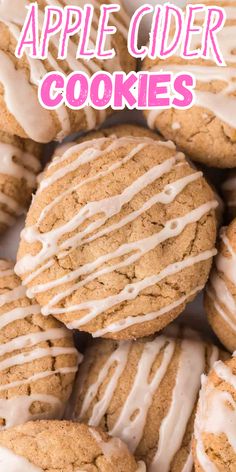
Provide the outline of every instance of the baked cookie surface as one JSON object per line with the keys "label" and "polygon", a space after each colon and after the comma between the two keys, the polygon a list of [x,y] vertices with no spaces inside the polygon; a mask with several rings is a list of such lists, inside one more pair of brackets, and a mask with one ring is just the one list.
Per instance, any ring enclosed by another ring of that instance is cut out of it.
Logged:
{"label": "baked cookie surface", "polygon": [[[149,110],[145,112],[148,124],[151,128],[156,129],[167,139],[173,140],[180,149],[192,159],[212,167],[231,168],[236,166],[236,121],[235,117],[236,93],[235,81],[236,77],[236,57],[235,52],[236,40],[236,0],[210,1],[204,0],[201,4],[210,5],[217,5],[225,8],[227,19],[223,29],[217,34],[218,42],[228,68],[217,66],[213,60],[193,59],[188,61],[178,56],[168,58],[164,61],[159,59],[155,60],[148,59],[144,61],[144,69],[154,72],[161,71],[172,72],[176,74],[186,71],[191,73],[195,76],[197,83],[195,91],[196,97],[195,105],[189,109],[185,110],[172,109],[168,110]],[[197,49],[199,41],[199,35],[195,35],[191,43],[191,50]],[[202,25],[202,13],[198,13],[195,18],[199,21],[199,25]],[[186,2],[192,5],[199,2],[195,0]]]}
{"label": "baked cookie surface", "polygon": [[26,227],[22,234],[16,270],[28,288],[27,295],[37,299],[44,315],[52,314],[69,327],[92,333],[93,335],[120,338],[140,337],[160,330],[182,312],[187,302],[193,299],[206,283],[215,249],[216,224],[215,211],[217,204],[213,193],[200,172],[191,167],[182,154],[177,152],[173,143],[155,141],[149,138],[125,136],[95,139],[71,147],[61,156],[55,157],[45,174],[27,217]]}
{"label": "baked cookie surface", "polygon": [[8,428],[25,422],[32,419],[49,418],[61,418],[64,413],[66,403],[69,398],[77,369],[78,361],[81,361],[81,357],[75,349],[71,333],[61,324],[51,317],[44,318],[37,303],[26,298],[25,290],[20,281],[13,271],[13,263],[1,260],[0,265],[0,392],[0,429]]}
{"label": "baked cookie surface", "polygon": [[[43,108],[38,99],[38,83],[45,74],[52,71],[62,72],[66,75],[79,70],[90,76],[94,73],[103,70],[110,73],[121,70],[127,72],[135,69],[135,60],[128,54],[127,47],[128,23],[129,19],[121,4],[121,11],[113,14],[110,19],[110,25],[117,27],[117,32],[112,37],[110,46],[116,50],[116,55],[113,59],[101,61],[94,59],[84,61],[76,59],[77,45],[73,39],[69,38],[67,60],[58,59],[58,45],[59,37],[55,35],[51,38],[47,60],[32,59],[26,54],[20,59],[15,57],[15,49],[24,21],[24,10],[26,17],[28,0],[22,0],[16,3],[3,0],[0,6],[0,126],[4,131],[24,137],[29,137],[35,141],[46,143],[56,139],[61,141],[64,137],[80,130],[94,129],[105,120],[107,113],[106,109],[99,111],[87,106],[80,110],[72,110],[63,105],[54,111]],[[92,36],[96,38],[99,18],[99,9],[102,4],[110,4],[109,0],[93,0],[94,14],[92,29]],[[42,15],[45,6],[50,5],[49,1],[40,0],[37,2]],[[57,1],[57,6],[65,7],[67,3],[63,0]],[[79,7],[84,7],[84,1],[76,0],[75,5]]]}
{"label": "baked cookie surface", "polygon": [[236,350],[236,220],[235,218],[229,226],[221,229],[219,249],[219,252],[215,259],[213,269],[205,293],[205,307],[210,324],[218,337],[228,350],[232,352]]}
{"label": "baked cookie surface", "polygon": [[0,432],[0,462],[1,470],[9,472],[111,472],[145,472],[146,470],[144,463],[137,464],[135,460],[125,445],[119,439],[111,438],[101,431],[81,424],[77,424],[64,421],[36,421],[4,431]]}
{"label": "baked cookie surface", "polygon": [[94,426],[99,426],[112,435],[119,437],[127,443],[130,449],[138,459],[142,459],[147,464],[149,472],[191,472],[193,468],[193,462],[191,454],[191,441],[195,408],[200,387],[200,380],[202,373],[207,372],[212,364],[221,354],[217,348],[202,341],[201,336],[193,331],[172,326],[166,330],[165,334],[136,341],[127,341],[95,340],[85,353],[84,361],[80,367],[77,379],[73,400],[70,404],[71,408],[67,415],[75,421],[81,421]]}
{"label": "baked cookie surface", "polygon": [[41,168],[40,159],[42,152],[42,146],[30,140],[24,140],[15,136],[11,136],[1,131],[0,132],[0,233],[4,232],[8,227],[14,224],[16,217],[24,213],[30,204],[32,193],[36,187],[36,177]]}
{"label": "baked cookie surface", "polygon": [[208,378],[204,377],[196,416],[194,432],[194,455],[196,472],[206,472],[210,471],[229,472],[235,472],[236,468],[236,437],[235,433],[236,429],[236,359],[235,355],[232,359],[224,363],[220,361],[216,362]]}

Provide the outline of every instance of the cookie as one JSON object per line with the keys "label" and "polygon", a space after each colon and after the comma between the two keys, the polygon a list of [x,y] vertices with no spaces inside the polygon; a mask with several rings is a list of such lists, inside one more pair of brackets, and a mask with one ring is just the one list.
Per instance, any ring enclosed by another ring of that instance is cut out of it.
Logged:
{"label": "cookie", "polygon": [[169,472],[192,471],[193,463],[191,453],[191,440],[193,429],[194,413],[200,387],[201,374],[207,371],[220,354],[217,348],[202,341],[199,334],[187,328],[169,327],[165,334],[136,341],[95,340],[85,353],[84,361],[79,370],[74,397],[69,414],[74,421],[82,421],[87,423],[91,426],[99,426],[112,435],[119,437],[126,442],[137,458],[145,461],[150,472],[158,471]]}
{"label": "cookie", "polygon": [[81,358],[74,346],[71,333],[56,320],[51,317],[46,318],[41,315],[39,305],[27,299],[24,288],[13,271],[13,263],[1,260],[0,265],[0,392],[0,430],[22,424],[32,419],[49,418],[61,418],[64,413],[66,403],[71,393],[78,362]]}
{"label": "cookie", "polygon": [[83,142],[69,148],[64,155],[56,157],[46,172],[27,216],[26,228],[22,232],[17,264],[15,269],[28,288],[28,297],[35,296],[42,309],[44,315],[52,314],[70,328],[83,330],[98,337],[103,336],[124,339],[140,337],[160,330],[180,314],[186,305],[203,287],[206,283],[215,249],[216,225],[215,209],[217,204],[213,193],[200,172],[191,167],[182,154],[178,153],[172,143],[128,136],[119,138],[113,136]]}
{"label": "cookie", "polygon": [[195,423],[194,434],[194,451],[196,472],[206,472],[210,471],[229,472],[235,472],[236,468],[236,443],[235,439],[236,423],[236,359],[235,355],[232,359],[224,363],[220,361],[216,362],[208,378],[204,377]]}
{"label": "cookie", "polygon": [[[184,71],[192,73],[197,80],[195,105],[189,109],[185,110],[172,109],[166,110],[157,109],[144,111],[148,124],[151,128],[156,129],[166,138],[174,141],[178,146],[182,150],[193,159],[209,166],[224,168],[231,168],[236,166],[236,120],[235,116],[236,92],[236,57],[235,53],[236,17],[236,0],[209,1],[205,0],[200,4],[209,4],[218,5],[225,8],[227,16],[227,21],[222,31],[217,33],[218,42],[228,67],[217,67],[213,60],[195,59],[189,61],[178,56],[169,57],[164,61],[159,59],[155,60],[148,59],[144,61],[144,69],[153,72],[162,71],[177,74]],[[195,35],[191,42],[191,51],[198,46],[199,36]],[[202,19],[196,14],[196,18],[202,25]],[[187,3],[199,3],[195,0]]]}
{"label": "cookie", "polygon": [[88,140],[98,138],[109,137],[114,135],[115,137],[120,138],[125,136],[142,137],[147,137],[155,140],[159,140],[163,139],[157,132],[153,131],[146,127],[136,124],[125,123],[122,124],[106,127],[96,131],[93,131],[84,136],[80,137],[76,142],[81,142],[88,139]]}
{"label": "cookie", "polygon": [[[64,143],[56,147],[53,157],[54,158],[61,156],[71,147],[83,142],[106,137],[119,138],[127,136],[140,137],[147,137],[155,140],[159,140],[164,139],[157,133],[145,127],[135,124],[124,123],[126,124],[120,124],[99,129],[99,130],[89,132],[86,134],[81,135],[73,141]],[[41,177],[40,181],[43,179]]]}
{"label": "cookie", "polygon": [[10,472],[44,472],[48,471],[59,472],[114,472],[145,472],[146,468],[144,463],[137,464],[135,460],[126,447],[119,439],[111,438],[100,430],[83,425],[64,421],[38,421],[25,424],[0,433],[0,461],[1,469]]}
{"label": "cookie", "polygon": [[220,239],[219,252],[216,258],[207,288],[205,292],[205,307],[210,324],[218,337],[228,350],[232,352],[236,349],[236,262],[236,219],[227,227],[221,229]]}
{"label": "cookie", "polygon": [[8,227],[14,224],[16,217],[24,213],[30,204],[32,193],[36,187],[36,177],[41,168],[39,159],[42,152],[42,146],[31,141],[21,139],[15,136],[11,136],[1,131],[0,132],[0,218],[0,233],[4,232]]}
{"label": "cookie", "polygon": [[[87,106],[80,110],[75,110],[62,106],[55,110],[47,110],[40,105],[38,98],[38,83],[45,74],[52,71],[62,72],[67,75],[78,70],[84,72],[90,76],[94,73],[103,70],[111,73],[118,70],[129,72],[135,69],[135,61],[129,54],[127,48],[127,40],[129,19],[121,5],[121,11],[112,15],[109,24],[114,26],[118,29],[115,35],[110,36],[110,46],[116,50],[115,58],[107,60],[90,59],[89,61],[76,59],[77,45],[73,39],[69,38],[67,61],[57,59],[58,44],[59,38],[54,35],[50,40],[48,59],[43,61],[30,58],[28,54],[19,59],[15,57],[15,49],[24,20],[24,12],[27,13],[27,0],[21,0],[20,6],[16,8],[14,4],[4,0],[0,7],[0,126],[4,131],[24,137],[28,137],[38,142],[48,143],[54,139],[61,141],[64,137],[80,130],[94,129],[104,121],[107,115],[106,109],[100,111]],[[95,8],[91,36],[96,38],[99,16],[99,9],[102,4],[110,4],[109,0],[93,0],[92,4]],[[44,9],[45,3],[41,0],[37,2],[42,13]],[[65,7],[65,0],[57,1],[58,6]],[[75,5],[84,7],[84,3],[77,0]]]}
{"label": "cookie", "polygon": [[230,173],[228,177],[224,182],[222,186],[222,192],[227,206],[228,214],[228,215],[231,220],[236,217],[236,172],[235,170]]}

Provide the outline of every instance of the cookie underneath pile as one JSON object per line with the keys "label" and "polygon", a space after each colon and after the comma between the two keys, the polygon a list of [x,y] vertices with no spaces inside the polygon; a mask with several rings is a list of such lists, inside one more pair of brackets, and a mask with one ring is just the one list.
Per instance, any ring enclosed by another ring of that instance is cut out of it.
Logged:
{"label": "cookie underneath pile", "polygon": [[[129,20],[125,12],[112,14],[112,21],[119,31],[110,41],[119,53],[116,61],[102,61],[56,60],[56,40],[49,45],[50,59],[36,62],[26,55],[21,60],[14,57],[14,49],[23,20],[22,12],[28,1],[22,0],[17,4],[3,0],[0,4],[0,230],[4,235],[22,213],[27,213],[15,261],[8,260],[1,249],[0,258],[0,472],[236,472],[236,149],[235,93],[236,73],[236,0],[207,0],[202,3],[224,6],[227,16],[226,26],[219,37],[228,67],[217,68],[211,60],[187,62],[177,56],[164,62],[144,60],[143,69],[176,72],[184,69],[197,75],[197,102],[191,110],[144,111],[148,126],[122,122],[112,126],[102,125],[110,110],[104,113],[88,108],[77,112],[63,108],[50,112],[41,108],[36,98],[39,74],[56,69],[68,73],[79,69],[92,73],[98,69],[131,71],[137,67],[125,48]],[[199,303],[197,324],[193,330],[191,315],[179,318],[185,308],[201,292],[205,308]],[[97,29],[96,16],[100,5],[111,1],[91,0],[95,9],[93,29]],[[66,136],[66,142],[44,147],[54,139],[61,141]],[[40,10],[52,2],[38,0]],[[69,38],[69,50],[74,51],[73,40]],[[83,6],[84,2],[73,0],[74,5]],[[65,0],[58,0],[55,4],[65,6]],[[213,336],[206,336],[206,326]],[[71,132],[80,132],[70,139]]]}

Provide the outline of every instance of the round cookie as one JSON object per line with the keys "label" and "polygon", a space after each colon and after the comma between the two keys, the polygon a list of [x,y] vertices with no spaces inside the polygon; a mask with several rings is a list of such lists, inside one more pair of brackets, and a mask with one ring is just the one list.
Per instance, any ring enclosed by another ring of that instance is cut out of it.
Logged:
{"label": "round cookie", "polygon": [[236,217],[236,171],[234,170],[233,170],[225,181],[222,186],[222,192],[226,203],[228,208],[228,215],[230,219],[232,219]]}
{"label": "round cookie", "polygon": [[[68,75],[79,70],[90,76],[94,73],[103,70],[111,73],[117,70],[128,72],[135,69],[135,61],[129,54],[127,48],[127,41],[129,18],[121,4],[121,12],[116,12],[111,16],[109,25],[117,27],[117,32],[110,37],[110,46],[116,50],[116,58],[102,61],[95,58],[88,61],[76,60],[77,46],[71,37],[69,41],[67,59],[62,61],[57,58],[59,36],[54,36],[50,39],[49,52],[47,59],[43,61],[30,58],[27,53],[20,59],[15,57],[15,48],[24,20],[24,12],[27,13],[27,0],[22,0],[16,4],[3,0],[0,6],[0,126],[4,131],[24,137],[28,137],[38,142],[48,143],[54,139],[60,140],[69,135],[80,130],[94,129],[105,120],[107,113],[106,109],[100,111],[87,106],[80,110],[72,110],[63,105],[56,110],[47,110],[40,105],[38,98],[38,83],[47,72],[56,71],[62,72]],[[96,37],[99,18],[99,9],[102,4],[110,4],[110,0],[93,0],[94,12],[94,18],[92,26],[91,37]],[[46,3],[50,5],[49,1],[38,0],[38,4],[42,14]],[[65,8],[65,0],[58,0],[57,5]],[[76,6],[84,7],[84,1],[76,0]]]}
{"label": "round cookie", "polygon": [[150,472],[181,472],[192,471],[193,465],[191,453],[191,440],[193,429],[194,413],[200,387],[201,374],[208,371],[213,362],[218,359],[220,353],[217,348],[202,341],[199,334],[187,328],[182,329],[172,326],[163,335],[134,341],[95,340],[85,353],[84,361],[79,369],[77,384],[68,414],[73,420],[86,422],[91,426],[99,426],[112,435],[119,437],[128,444],[129,448],[137,458],[145,461]]}
{"label": "round cookie", "polygon": [[13,271],[13,263],[1,260],[0,265],[0,392],[0,430],[22,424],[32,419],[49,418],[61,418],[64,413],[66,403],[71,393],[78,362],[81,358],[74,346],[71,333],[56,320],[51,317],[43,317],[37,304],[26,297],[24,288]]}
{"label": "round cookie", "polygon": [[145,472],[146,468],[144,463],[137,464],[134,458],[130,453],[125,445],[120,440],[110,437],[101,431],[84,425],[63,421],[36,421],[4,431],[0,432],[0,462],[1,470],[11,472],[107,472]]}
{"label": "round cookie", "polygon": [[107,137],[117,138],[121,138],[127,136],[140,137],[145,137],[156,140],[162,140],[163,138],[155,132],[146,127],[141,126],[136,124],[130,124],[126,123],[107,127],[94,131],[84,134],[73,141],[72,142],[64,143],[56,147],[53,157],[54,158],[61,156],[71,147],[86,141]]}
{"label": "round cookie", "polygon": [[[197,80],[195,105],[189,109],[150,110],[144,111],[149,126],[158,130],[165,138],[173,140],[179,148],[193,159],[209,166],[225,168],[236,167],[236,120],[235,116],[236,92],[235,82],[236,78],[236,63],[235,46],[236,24],[236,0],[209,1],[205,0],[201,4],[211,4],[226,8],[227,20],[225,26],[217,35],[218,41],[228,67],[218,67],[213,60],[195,59],[188,61],[176,55],[163,61],[159,59],[153,60],[148,58],[144,62],[144,69],[154,72],[160,71],[167,71],[176,74],[184,71],[192,73]],[[191,50],[198,48],[199,35],[195,35],[191,42]],[[196,18],[202,25],[202,21],[196,14]],[[194,4],[199,2],[195,0],[187,3]]]}
{"label": "round cookie", "polygon": [[0,132],[0,233],[4,232],[8,227],[13,225],[17,216],[23,214],[30,204],[32,193],[36,187],[36,177],[41,168],[39,159],[42,151],[42,146],[30,140],[24,140],[15,136],[11,136],[1,131]]}
{"label": "round cookie", "polygon": [[213,329],[218,337],[228,350],[232,352],[236,349],[236,219],[226,228],[222,228],[220,238],[219,252],[215,259],[214,266],[210,276],[209,282],[205,292],[205,297],[204,302],[209,321]]}
{"label": "round cookie", "polygon": [[27,216],[26,227],[23,231],[15,270],[20,275],[28,289],[27,293],[29,297],[35,296],[41,307],[44,315],[52,314],[69,327],[89,332],[98,337],[103,336],[122,339],[140,337],[160,330],[180,314],[186,305],[205,286],[215,251],[216,223],[215,210],[217,203],[213,193],[200,172],[191,167],[182,154],[177,152],[173,144],[150,139],[129,136],[121,138],[102,138],[84,142],[69,148],[63,156],[56,157],[46,172]]}
{"label": "round cookie", "polygon": [[84,136],[80,137],[76,142],[81,142],[87,140],[98,138],[109,137],[114,135],[115,137],[120,138],[125,136],[142,137],[147,137],[155,140],[159,140],[163,139],[157,132],[153,131],[146,127],[136,124],[123,123],[123,124],[115,125],[100,129],[96,131],[93,131]]}
{"label": "round cookie", "polygon": [[235,355],[232,359],[224,363],[221,361],[216,362],[208,377],[204,377],[196,417],[194,431],[194,446],[195,466],[196,472],[206,472],[210,471],[229,472],[235,472],[236,468],[236,438],[235,434],[236,428],[236,358]]}

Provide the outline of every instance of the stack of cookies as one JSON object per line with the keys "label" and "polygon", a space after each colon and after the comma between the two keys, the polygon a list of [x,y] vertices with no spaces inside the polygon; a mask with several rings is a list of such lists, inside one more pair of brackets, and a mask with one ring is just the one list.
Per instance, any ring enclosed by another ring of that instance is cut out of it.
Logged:
{"label": "stack of cookies", "polygon": [[[189,70],[197,76],[197,102],[191,110],[146,110],[147,126],[120,124],[110,127],[102,126],[107,114],[87,108],[78,111],[61,108],[53,112],[42,109],[37,101],[38,75],[56,69],[68,73],[85,66],[77,60],[58,61],[54,42],[47,61],[34,61],[27,56],[16,60],[14,49],[23,20],[22,13],[29,2],[21,0],[19,8],[3,0],[0,4],[0,230],[4,233],[22,213],[27,211],[25,226],[21,234],[16,262],[6,260],[2,254],[0,264],[0,470],[6,472],[165,472],[236,472],[236,218],[236,124],[234,107],[236,94],[236,0],[216,2],[227,10],[227,22],[220,39],[228,64],[227,68],[216,68],[211,60],[187,63],[177,56],[165,62],[164,68],[169,71]],[[128,72],[136,67],[126,48],[127,16],[123,11],[114,15],[114,23],[122,26],[112,40],[118,53],[117,62],[85,63],[91,74],[95,66],[112,72],[119,69]],[[205,323],[200,312],[197,332],[191,328],[191,315],[188,322],[177,319],[201,291],[204,295]],[[79,131],[79,137],[58,147],[44,170],[45,144]],[[219,185],[216,189],[206,168],[221,168]],[[164,69],[160,61],[147,60],[142,67],[152,71]],[[213,344],[204,334],[207,318],[216,336]],[[96,13],[102,1],[92,0]],[[37,1],[41,10],[51,2]],[[226,205],[219,205],[219,192]],[[55,2],[63,7],[66,1]]]}

